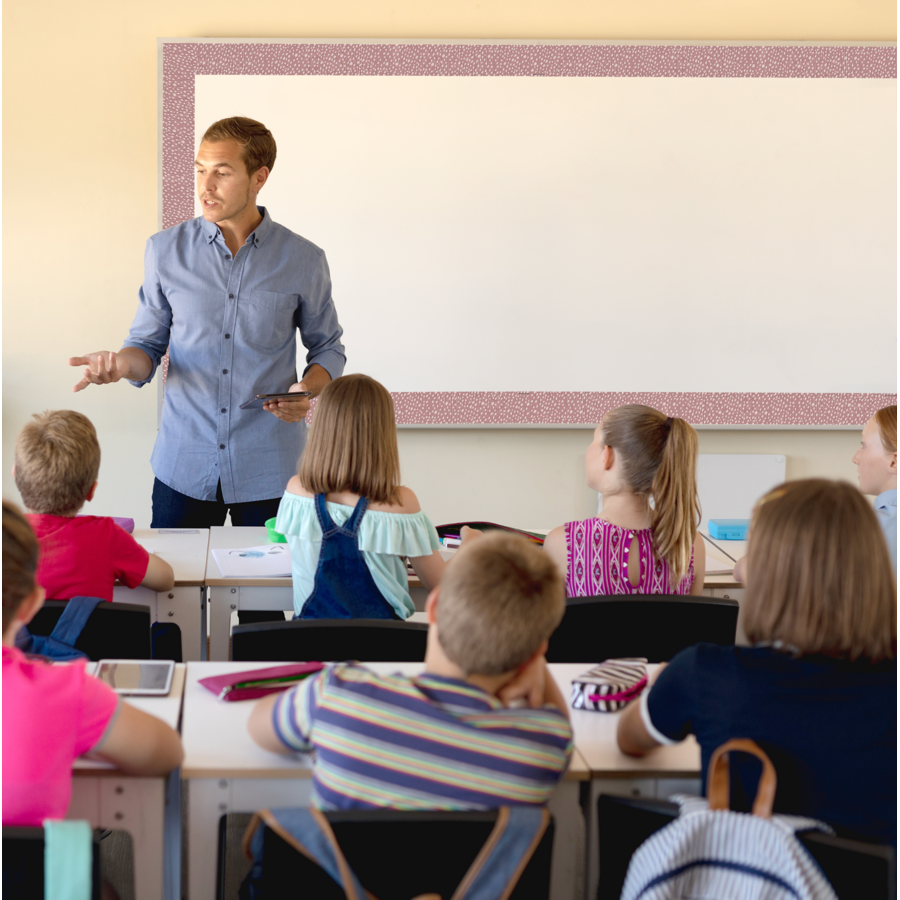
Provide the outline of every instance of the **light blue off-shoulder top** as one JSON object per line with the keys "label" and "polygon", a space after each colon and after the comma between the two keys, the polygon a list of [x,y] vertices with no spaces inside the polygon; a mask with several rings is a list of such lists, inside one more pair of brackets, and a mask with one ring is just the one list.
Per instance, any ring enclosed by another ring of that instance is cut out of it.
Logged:
{"label": "light blue off-shoulder top", "polygon": [[[377,587],[399,617],[406,620],[415,610],[409,592],[405,557],[428,556],[440,548],[437,532],[425,513],[394,513],[369,510],[363,516],[358,533],[358,546]],[[291,552],[294,605],[295,612],[299,616],[307,599],[313,591],[316,571],[322,545],[322,531],[316,514],[314,499],[286,491],[281,501],[276,521],[276,530],[285,535]],[[344,525],[353,512],[353,506],[327,502],[327,511],[336,525]]]}

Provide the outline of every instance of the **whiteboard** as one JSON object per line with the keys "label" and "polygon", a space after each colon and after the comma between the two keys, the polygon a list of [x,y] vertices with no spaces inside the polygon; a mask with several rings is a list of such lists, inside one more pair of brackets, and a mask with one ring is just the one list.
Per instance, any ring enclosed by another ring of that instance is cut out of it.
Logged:
{"label": "whiteboard", "polygon": [[[366,371],[396,393],[414,396],[547,394],[670,395],[729,397],[888,394],[896,391],[896,78],[555,77],[328,74],[232,74],[216,66],[211,74],[194,74],[194,147],[212,120],[241,113],[267,123],[278,143],[278,159],[260,199],[275,219],[326,250],[347,349],[348,371]],[[731,422],[753,421],[741,412]]]}

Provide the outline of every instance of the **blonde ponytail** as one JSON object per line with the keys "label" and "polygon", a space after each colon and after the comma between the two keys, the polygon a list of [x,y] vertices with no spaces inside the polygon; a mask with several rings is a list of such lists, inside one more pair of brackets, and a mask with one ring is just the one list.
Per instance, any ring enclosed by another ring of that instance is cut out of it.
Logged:
{"label": "blonde ponytail", "polygon": [[696,473],[698,450],[698,439],[695,430],[681,418],[667,420],[668,435],[664,446],[660,463],[653,480],[651,491],[654,501],[651,520],[654,549],[669,565],[677,582],[683,578],[690,565],[693,546],[700,517],[700,507],[696,484]]}
{"label": "blonde ponytail", "polygon": [[667,417],[658,410],[646,406],[629,404],[610,411],[602,423],[603,443],[618,451],[623,477],[633,493],[652,497],[651,531],[655,555],[669,565],[676,583],[684,578],[690,565],[692,550],[700,518],[700,507],[696,484],[698,438],[693,428],[682,419]]}

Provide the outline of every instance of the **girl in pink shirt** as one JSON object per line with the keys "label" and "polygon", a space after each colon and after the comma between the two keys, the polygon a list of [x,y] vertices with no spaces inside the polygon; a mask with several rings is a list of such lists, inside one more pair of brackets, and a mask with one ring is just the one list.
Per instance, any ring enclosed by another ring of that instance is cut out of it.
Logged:
{"label": "girl in pink shirt", "polygon": [[701,515],[696,485],[698,439],[695,430],[686,422],[646,406],[631,404],[610,411],[595,431],[594,438],[584,457],[587,485],[602,494],[602,511],[597,517],[567,523],[550,532],[543,546],[566,574],[566,588],[569,598],[629,594],[701,594],[705,570],[705,547],[697,529]]}
{"label": "girl in pink shirt", "polygon": [[179,765],[183,756],[179,735],[162,721],[121,701],[109,687],[85,673],[85,662],[55,665],[27,657],[13,645],[18,631],[31,620],[44,601],[44,590],[35,583],[38,554],[37,539],[17,507],[4,501],[2,512],[3,553],[2,572],[2,821],[4,825],[40,826],[45,818],[60,819],[66,814],[71,794],[72,764],[76,757],[89,752],[109,761],[128,774],[161,775]]}

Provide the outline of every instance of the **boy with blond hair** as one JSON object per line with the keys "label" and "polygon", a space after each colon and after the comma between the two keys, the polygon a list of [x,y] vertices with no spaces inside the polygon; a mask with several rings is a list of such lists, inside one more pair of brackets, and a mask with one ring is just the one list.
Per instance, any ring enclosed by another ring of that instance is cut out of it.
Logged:
{"label": "boy with blond hair", "polygon": [[100,463],[100,450],[94,427],[88,418],[76,411],[62,410],[36,414],[17,437],[13,474],[40,546],[40,558],[36,579],[49,599],[68,600],[75,596],[89,596],[111,601],[116,579],[132,588],[142,585],[156,591],[170,590],[174,585],[174,572],[167,562],[149,553],[108,516],[77,516],[82,506],[94,497]]}
{"label": "boy with blond hair", "polygon": [[477,810],[509,805],[546,804],[572,753],[572,734],[566,702],[549,673],[543,653],[566,608],[563,577],[549,557],[519,537],[495,532],[461,548],[447,567],[440,586],[430,593],[426,607],[430,625],[423,675],[378,675],[358,665],[335,665],[287,692],[259,701],[247,725],[256,743],[277,753],[316,751],[313,803],[323,809],[390,807],[401,809]]}

